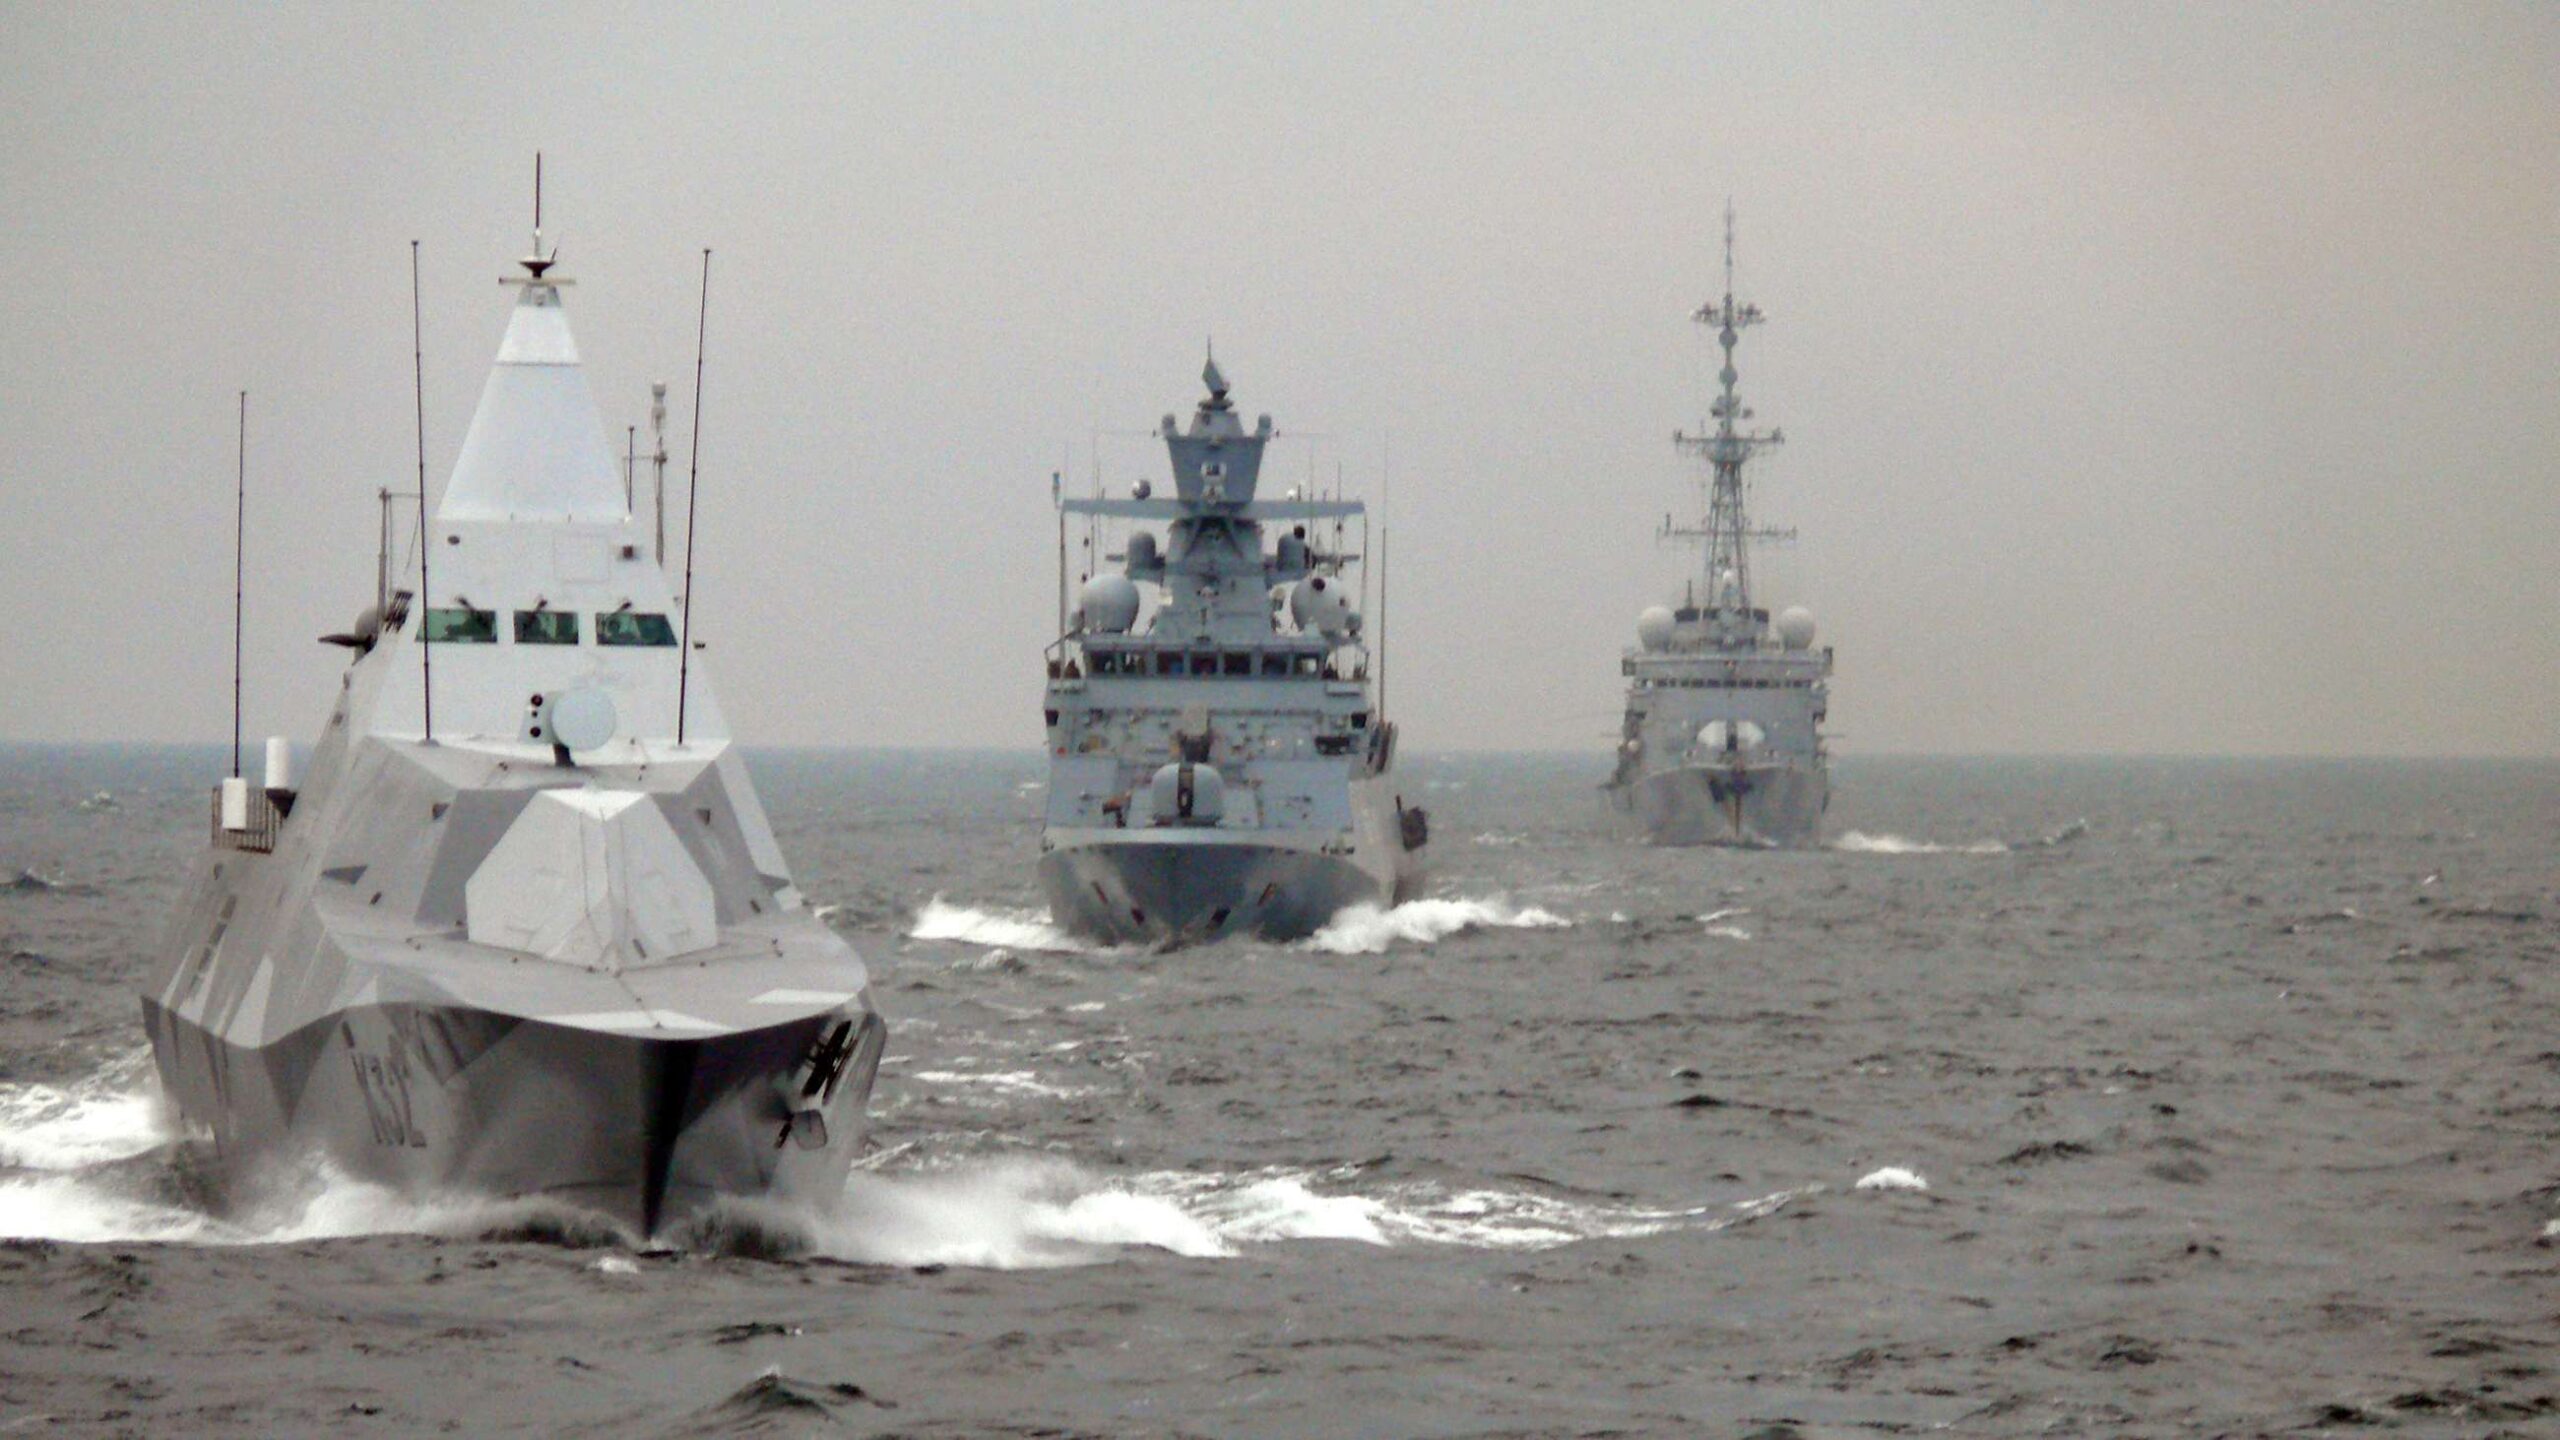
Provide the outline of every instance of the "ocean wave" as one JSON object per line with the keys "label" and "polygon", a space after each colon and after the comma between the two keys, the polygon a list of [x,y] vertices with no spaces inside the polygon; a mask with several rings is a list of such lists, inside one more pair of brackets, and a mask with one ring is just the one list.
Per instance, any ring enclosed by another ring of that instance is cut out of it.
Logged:
{"label": "ocean wave", "polygon": [[926,902],[907,931],[908,938],[952,942],[988,947],[1068,953],[1094,953],[1094,948],[1076,939],[1052,921],[1047,911],[996,907],[979,908],[949,903],[938,895]]}
{"label": "ocean wave", "polygon": [[1336,954],[1382,953],[1399,942],[1427,945],[1456,934],[1487,928],[1567,928],[1570,920],[1537,906],[1516,906],[1503,899],[1458,898],[1415,899],[1390,908],[1364,903],[1345,908],[1303,943],[1305,948]]}
{"label": "ocean wave", "polygon": [[[721,1207],[676,1239],[684,1248],[781,1259],[812,1255],[863,1263],[1021,1269],[1103,1263],[1142,1248],[1198,1259],[1234,1257],[1253,1247],[1299,1240],[1517,1250],[1732,1226],[1771,1213],[1821,1185],[1735,1202],[1664,1208],[1592,1202],[1537,1190],[1410,1181],[1364,1186],[1356,1167],[1226,1174],[1161,1171],[1114,1177],[1055,1154],[966,1155],[916,1164],[913,1142],[866,1162],[834,1206],[802,1207],[742,1199]],[[602,1216],[551,1200],[413,1194],[351,1177],[321,1161],[277,1168],[215,1213],[187,1180],[187,1150],[145,1074],[130,1060],[79,1086],[0,1086],[0,1142],[9,1157],[0,1178],[0,1238],[251,1246],[396,1233],[543,1244],[574,1249],[630,1247],[638,1240]],[[1026,1076],[937,1074],[915,1078],[1012,1090]]]}

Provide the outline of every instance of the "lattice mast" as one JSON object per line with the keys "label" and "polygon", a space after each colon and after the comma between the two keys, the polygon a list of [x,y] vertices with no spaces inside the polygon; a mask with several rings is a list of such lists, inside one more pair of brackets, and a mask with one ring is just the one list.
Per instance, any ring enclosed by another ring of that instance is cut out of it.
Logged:
{"label": "lattice mast", "polygon": [[1724,215],[1724,290],[1721,300],[1701,306],[1691,318],[1715,330],[1724,358],[1718,377],[1721,388],[1709,411],[1716,424],[1711,436],[1675,432],[1675,444],[1684,452],[1704,455],[1711,467],[1705,487],[1707,516],[1704,527],[1663,525],[1662,538],[1704,541],[1704,575],[1709,606],[1731,607],[1748,617],[1752,608],[1747,541],[1794,539],[1793,530],[1752,530],[1745,507],[1744,464],[1758,452],[1784,443],[1782,430],[1747,430],[1739,424],[1755,414],[1739,400],[1734,353],[1741,330],[1763,323],[1765,317],[1759,306],[1737,302],[1733,292],[1735,212],[1729,200]]}

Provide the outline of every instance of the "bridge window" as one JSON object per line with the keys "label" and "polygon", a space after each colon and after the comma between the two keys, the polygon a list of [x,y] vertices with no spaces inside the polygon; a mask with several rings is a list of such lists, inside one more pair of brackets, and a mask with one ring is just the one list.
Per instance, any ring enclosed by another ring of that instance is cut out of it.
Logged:
{"label": "bridge window", "polygon": [[1155,656],[1154,673],[1160,677],[1180,677],[1183,672],[1183,658],[1179,653],[1159,652]]}
{"label": "bridge window", "polygon": [[1286,677],[1290,672],[1290,658],[1284,654],[1268,653],[1262,657],[1261,673],[1267,677]]}
{"label": "bridge window", "polygon": [[1249,677],[1254,673],[1253,654],[1248,651],[1228,652],[1224,658],[1224,673],[1228,676],[1242,676]]}
{"label": "bridge window", "polygon": [[517,644],[576,645],[579,640],[578,615],[573,611],[519,610],[514,615],[514,639]]}
{"label": "bridge window", "polygon": [[597,616],[597,644],[601,646],[632,646],[674,648],[677,644],[677,634],[664,613],[627,611],[600,612]]}
{"label": "bridge window", "polygon": [[497,639],[495,611],[453,607],[429,607],[421,636],[430,643],[495,643]]}

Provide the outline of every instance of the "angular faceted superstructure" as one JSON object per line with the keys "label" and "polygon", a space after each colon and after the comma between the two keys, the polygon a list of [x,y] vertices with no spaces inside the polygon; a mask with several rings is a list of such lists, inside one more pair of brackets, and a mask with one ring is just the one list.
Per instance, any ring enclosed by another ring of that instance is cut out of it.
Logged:
{"label": "angular faceted superstructure", "polygon": [[392,589],[335,641],[353,653],[298,790],[272,768],[263,790],[234,779],[217,791],[210,846],[195,864],[142,1001],[162,1084],[235,1174],[305,1154],[409,1192],[551,1197],[605,1213],[642,1238],[668,1232],[729,1196],[833,1201],[864,1141],[866,1103],[885,1036],[860,958],[804,905],[700,666],[685,664],[676,598],[619,481],[540,242],[441,505],[420,537],[426,590]]}
{"label": "angular faceted superstructure", "polygon": [[1211,940],[1233,933],[1299,938],[1352,903],[1395,903],[1416,887],[1428,831],[1422,810],[1405,805],[1392,772],[1398,734],[1373,692],[1362,617],[1346,586],[1348,524],[1364,515],[1356,500],[1256,496],[1271,419],[1245,431],[1214,360],[1203,371],[1208,391],[1185,430],[1168,414],[1160,431],[1171,462],[1174,494],[1061,500],[1061,566],[1068,519],[1119,527],[1118,571],[1088,574],[1064,636],[1049,650],[1045,715],[1051,767],[1039,875],[1057,923],[1106,942],[1160,944]]}

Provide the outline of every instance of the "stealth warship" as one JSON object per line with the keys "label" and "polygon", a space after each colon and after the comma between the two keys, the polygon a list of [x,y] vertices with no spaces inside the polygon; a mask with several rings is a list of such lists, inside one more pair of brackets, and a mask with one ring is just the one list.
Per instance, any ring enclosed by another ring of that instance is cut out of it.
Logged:
{"label": "stealth warship", "polygon": [[1753,529],[1746,514],[1745,466],[1756,454],[1783,441],[1782,433],[1746,428],[1754,413],[1739,400],[1734,353],[1740,332],[1764,320],[1758,306],[1737,303],[1732,292],[1733,216],[1727,209],[1724,296],[1692,317],[1714,331],[1723,353],[1711,435],[1675,434],[1675,444],[1707,461],[1706,516],[1701,525],[1663,524],[1661,537],[1699,545],[1704,573],[1692,577],[1677,608],[1652,606],[1638,620],[1639,645],[1624,654],[1621,671],[1629,680],[1616,771],[1604,789],[1614,809],[1655,844],[1796,847],[1817,843],[1828,800],[1827,753],[1820,727],[1826,717],[1833,652],[1814,648],[1815,619],[1799,605],[1772,615],[1755,603],[1750,562],[1751,541],[1792,538],[1792,533]]}
{"label": "stealth warship", "polygon": [[[1111,943],[1169,944],[1244,932],[1280,939],[1303,937],[1355,902],[1396,903],[1415,887],[1429,830],[1423,811],[1404,802],[1393,775],[1398,732],[1371,691],[1371,654],[1346,572],[1363,558],[1347,552],[1351,521],[1366,522],[1359,502],[1306,495],[1256,496],[1271,418],[1245,431],[1213,357],[1203,372],[1208,391],[1185,430],[1168,414],[1160,430],[1171,460],[1173,495],[1159,498],[1143,480],[1129,497],[1060,500],[1060,607],[1065,613],[1067,526],[1081,517],[1090,554],[1121,569],[1088,574],[1048,656],[1045,716],[1051,761],[1039,876],[1057,922]],[[1105,523],[1126,539],[1120,552],[1103,552]]]}
{"label": "stealth warship", "polygon": [[391,564],[391,499],[377,602],[334,641],[352,652],[299,787],[283,740],[271,740],[264,786],[234,775],[213,792],[209,847],[195,863],[150,974],[142,1005],[161,1081],[188,1122],[209,1132],[230,1175],[307,1156],[405,1192],[551,1198],[607,1215],[640,1237],[672,1233],[724,1197],[832,1200],[864,1140],[865,1110],[885,1036],[860,959],[803,903],[699,664],[687,662],[668,581],[611,460],[539,231],[495,363],[415,567]]}

